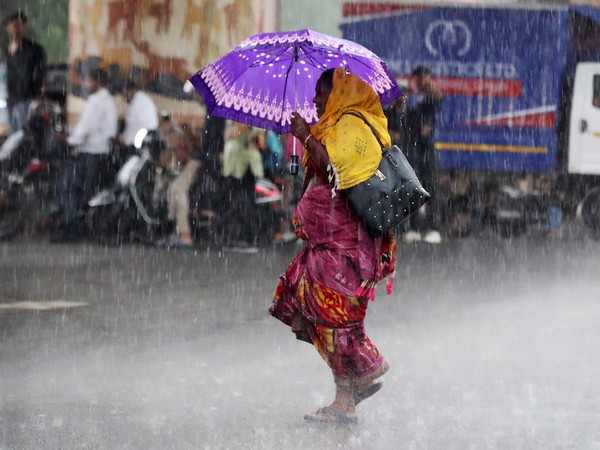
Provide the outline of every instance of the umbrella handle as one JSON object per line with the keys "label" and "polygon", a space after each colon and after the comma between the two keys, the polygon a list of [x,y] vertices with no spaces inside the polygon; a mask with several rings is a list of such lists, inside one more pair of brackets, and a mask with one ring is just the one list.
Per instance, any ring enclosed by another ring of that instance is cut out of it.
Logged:
{"label": "umbrella handle", "polygon": [[291,156],[290,173],[292,175],[297,175],[299,171],[299,159],[298,155],[294,154]]}
{"label": "umbrella handle", "polygon": [[293,139],[293,154],[291,155],[290,174],[293,175],[297,175],[299,171],[299,158],[296,151],[297,139],[292,135],[289,136]]}
{"label": "umbrella handle", "polygon": [[[290,174],[294,176],[298,174],[299,170],[299,158],[297,154],[296,147],[298,139],[292,135],[293,143],[293,154],[291,155]],[[298,62],[298,46],[294,46],[294,62]],[[297,96],[296,85],[297,77],[294,75],[294,95]],[[291,64],[288,70],[288,75],[292,66]],[[297,100],[295,97],[295,103],[297,106]]]}

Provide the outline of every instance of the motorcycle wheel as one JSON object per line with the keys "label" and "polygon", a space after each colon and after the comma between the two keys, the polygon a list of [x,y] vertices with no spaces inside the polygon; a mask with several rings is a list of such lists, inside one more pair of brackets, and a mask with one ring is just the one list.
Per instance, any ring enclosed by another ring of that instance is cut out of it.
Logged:
{"label": "motorcycle wheel", "polygon": [[99,243],[104,245],[117,246],[131,241],[131,224],[126,215],[117,205],[102,205],[95,207],[89,208],[86,212],[85,222],[89,235]]}
{"label": "motorcycle wheel", "polygon": [[22,228],[22,221],[20,215],[17,211],[13,210],[11,211],[7,211],[1,214],[0,215],[0,240],[5,240],[10,239],[17,235]]}
{"label": "motorcycle wheel", "polygon": [[34,235],[41,230],[41,225],[43,222],[44,213],[47,209],[44,204],[44,199],[42,199],[38,188],[35,183],[30,180],[26,180],[12,192],[4,189],[0,193],[0,239],[9,239],[14,237],[19,234]]}

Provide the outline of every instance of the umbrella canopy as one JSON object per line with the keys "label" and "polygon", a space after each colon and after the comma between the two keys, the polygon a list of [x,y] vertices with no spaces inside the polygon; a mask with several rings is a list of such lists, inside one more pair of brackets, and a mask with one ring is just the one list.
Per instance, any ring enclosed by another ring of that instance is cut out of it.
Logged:
{"label": "umbrella canopy", "polygon": [[189,79],[204,100],[210,114],[281,133],[289,133],[291,112],[298,111],[310,124],[317,121],[317,114],[312,100],[315,94],[316,81],[322,72],[329,68],[342,67],[358,76],[371,85],[379,95],[384,105],[401,95],[400,89],[383,60],[366,48],[356,43],[306,29],[291,32],[263,33],[251,36],[226,55],[207,65]]}

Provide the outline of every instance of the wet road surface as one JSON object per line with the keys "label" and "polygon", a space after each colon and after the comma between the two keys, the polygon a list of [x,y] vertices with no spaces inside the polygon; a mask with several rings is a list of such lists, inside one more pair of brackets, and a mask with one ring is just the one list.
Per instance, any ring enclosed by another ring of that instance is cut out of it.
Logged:
{"label": "wet road surface", "polygon": [[366,321],[368,334],[391,364],[381,392],[358,407],[359,424],[350,426],[305,424],[302,415],[330,402],[334,391],[331,375],[313,347],[295,340],[287,328],[266,314],[277,278],[298,249],[293,245],[263,249],[256,255],[229,254],[204,249],[169,251],[140,246],[108,248],[88,244],[56,245],[20,241],[0,243],[0,449],[337,449],[501,449],[600,448],[600,242],[591,241],[573,224],[561,238],[549,239],[536,231],[512,241],[488,234],[433,245],[400,245],[394,295],[386,296],[382,287]]}

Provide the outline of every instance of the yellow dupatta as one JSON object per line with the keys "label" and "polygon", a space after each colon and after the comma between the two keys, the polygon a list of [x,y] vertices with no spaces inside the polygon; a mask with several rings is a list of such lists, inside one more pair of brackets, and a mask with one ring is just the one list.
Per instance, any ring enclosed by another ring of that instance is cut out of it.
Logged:
{"label": "yellow dupatta", "polygon": [[[331,164],[329,175],[335,179],[335,188],[346,189],[356,185],[370,178],[377,170],[381,160],[381,147],[367,124],[361,118],[346,113],[353,112],[359,113],[371,126],[377,134],[382,143],[387,149],[391,144],[391,139],[387,129],[387,119],[384,114],[379,96],[367,83],[357,76],[351,73],[347,73],[343,68],[336,68],[334,72],[332,89],[323,115],[315,125],[311,127],[311,132],[326,148]],[[306,168],[309,159],[308,152],[304,152],[303,164]]]}

